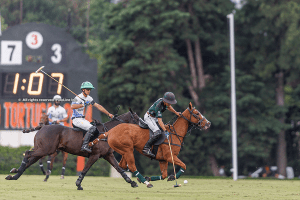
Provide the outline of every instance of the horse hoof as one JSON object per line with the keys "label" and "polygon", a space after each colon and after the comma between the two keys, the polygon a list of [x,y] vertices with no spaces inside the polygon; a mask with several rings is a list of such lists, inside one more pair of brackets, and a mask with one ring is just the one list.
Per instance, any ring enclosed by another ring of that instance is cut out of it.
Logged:
{"label": "horse hoof", "polygon": [[5,179],[8,180],[13,180],[13,176],[9,175],[8,176],[7,175]]}
{"label": "horse hoof", "polygon": [[18,171],[18,169],[14,168],[10,170],[10,173],[17,173]]}
{"label": "horse hoof", "polygon": [[82,185],[78,186],[77,190],[82,190],[84,189],[80,186]]}
{"label": "horse hoof", "polygon": [[150,182],[148,185],[147,183],[147,188],[152,188],[153,186]]}
{"label": "horse hoof", "polygon": [[132,188],[138,187],[138,184],[134,181],[131,182],[131,187],[134,187]]}
{"label": "horse hoof", "polygon": [[64,174],[63,176],[62,174],[60,179],[64,179]]}
{"label": "horse hoof", "polygon": [[175,180],[175,176],[174,175],[170,175],[167,180],[168,181],[174,181]]}
{"label": "horse hoof", "polygon": [[[147,182],[151,181],[150,177],[145,176],[144,179],[145,177],[146,181],[149,181]],[[139,183],[142,183],[140,179],[138,177],[137,179]]]}

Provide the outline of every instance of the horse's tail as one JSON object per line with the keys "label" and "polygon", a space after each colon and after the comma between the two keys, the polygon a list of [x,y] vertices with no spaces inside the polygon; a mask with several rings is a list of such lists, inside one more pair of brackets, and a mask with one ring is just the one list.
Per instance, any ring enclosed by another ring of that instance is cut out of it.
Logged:
{"label": "horse's tail", "polygon": [[98,138],[96,138],[93,142],[89,142],[89,147],[91,147],[98,143],[100,140],[105,139],[108,137],[108,132],[106,132],[104,133],[99,135]]}
{"label": "horse's tail", "polygon": [[21,132],[26,133],[32,132],[36,130],[39,130],[43,127],[41,126],[37,126],[37,127],[29,129],[25,129]]}

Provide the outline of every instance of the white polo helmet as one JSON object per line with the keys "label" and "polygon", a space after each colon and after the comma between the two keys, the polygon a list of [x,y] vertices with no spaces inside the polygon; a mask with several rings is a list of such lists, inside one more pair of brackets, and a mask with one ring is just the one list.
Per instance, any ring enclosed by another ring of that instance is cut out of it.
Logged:
{"label": "white polo helmet", "polygon": [[53,98],[54,101],[61,101],[61,99],[62,99],[60,95],[55,95]]}

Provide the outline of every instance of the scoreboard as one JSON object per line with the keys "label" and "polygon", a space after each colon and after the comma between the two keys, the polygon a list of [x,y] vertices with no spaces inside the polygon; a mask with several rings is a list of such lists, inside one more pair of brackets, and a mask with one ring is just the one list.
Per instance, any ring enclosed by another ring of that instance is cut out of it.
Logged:
{"label": "scoreboard", "polygon": [[[42,111],[46,112],[49,107],[53,105],[53,96],[59,94],[62,98],[61,104],[67,111],[70,119],[64,125],[72,127],[71,115],[72,111],[70,107],[71,101],[75,96],[61,85],[61,83],[77,94],[81,93],[80,86],[82,82],[87,81],[91,82],[95,88],[91,93],[91,95],[97,103],[98,102],[97,89],[97,61],[89,58],[87,54],[83,53],[83,49],[75,40],[72,36],[63,29],[53,26],[40,23],[28,23],[11,27],[4,31],[0,37],[0,130],[20,130],[26,128],[34,127],[38,125]],[[92,118],[100,120],[100,112],[91,106],[86,109],[86,119],[91,121]],[[42,73],[35,73],[41,66],[45,66],[44,71],[58,81],[60,85],[49,77]]]}

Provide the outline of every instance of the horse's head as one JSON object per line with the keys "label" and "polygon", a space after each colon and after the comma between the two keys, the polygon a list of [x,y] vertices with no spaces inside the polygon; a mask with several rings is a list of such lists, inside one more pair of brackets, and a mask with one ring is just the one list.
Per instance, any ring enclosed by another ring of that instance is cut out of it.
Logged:
{"label": "horse's head", "polygon": [[192,107],[192,103],[189,104],[189,108],[186,108],[188,109],[184,111],[182,117],[189,121],[190,125],[193,127],[201,129],[201,130],[204,129],[204,130],[209,128],[211,124],[211,122],[210,122],[194,107]]}
{"label": "horse's head", "polygon": [[129,112],[131,117],[129,123],[139,124],[137,123],[139,123],[139,119],[140,117],[134,112],[133,111],[129,106],[129,111],[131,112]]}
{"label": "horse's head", "polygon": [[119,121],[123,123],[127,123],[138,124],[139,120],[139,116],[134,112],[133,112],[131,108],[129,108],[129,112],[122,114],[123,115],[115,116],[112,120],[112,121],[114,120]]}
{"label": "horse's head", "polygon": [[40,119],[39,126],[48,125],[49,125],[49,121],[48,116],[45,112],[43,112],[41,118]]}

